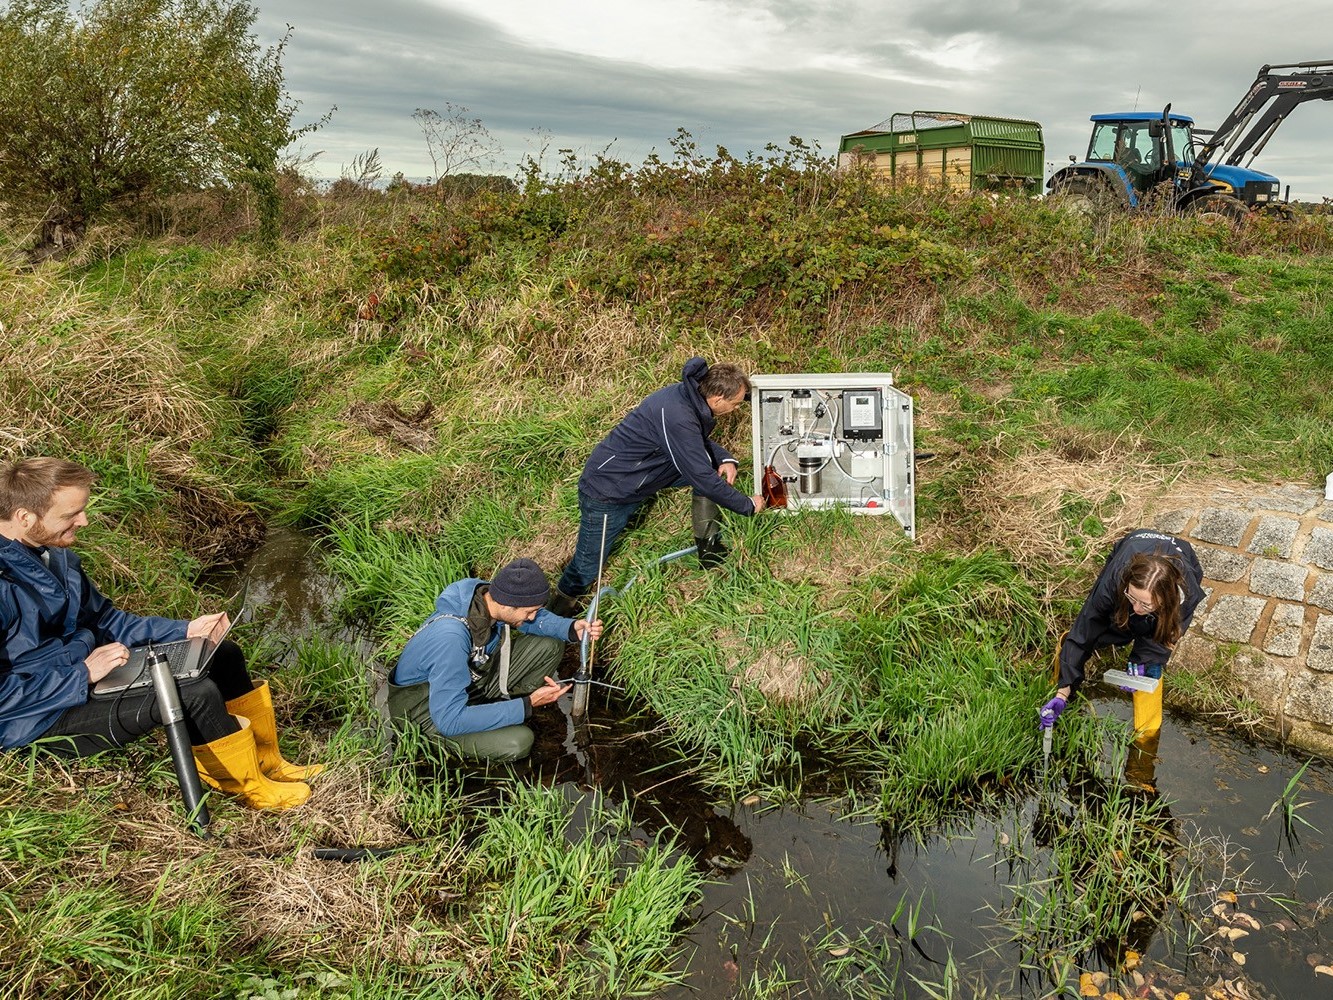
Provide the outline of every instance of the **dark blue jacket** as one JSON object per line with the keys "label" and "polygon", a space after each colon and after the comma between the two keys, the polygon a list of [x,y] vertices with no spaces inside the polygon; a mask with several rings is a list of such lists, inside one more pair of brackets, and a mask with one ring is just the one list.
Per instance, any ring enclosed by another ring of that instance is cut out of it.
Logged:
{"label": "dark blue jacket", "polygon": [[84,704],[89,697],[89,676],[83,660],[95,648],[115,641],[130,646],[184,638],[188,622],[136,615],[119,610],[99,592],[82,570],[78,556],[69,549],[51,548],[49,569],[36,551],[20,542],[0,537],[0,710],[0,746],[7,748],[25,745],[40,737],[67,709]]}
{"label": "dark blue jacket", "polygon": [[706,362],[696,356],[684,365],[681,381],[654,392],[620,422],[591,453],[579,481],[580,491],[602,502],[625,503],[645,500],[664,488],[687,484],[696,492],[737,513],[751,516],[755,509],[751,497],[728,484],[716,471],[721,464],[736,461],[721,445],[710,439],[716,420],[699,389],[699,382],[709,368]]}
{"label": "dark blue jacket", "polygon": [[1146,530],[1128,533],[1115,546],[1061,647],[1059,686],[1069,685],[1075,691],[1083,681],[1085,664],[1097,648],[1133,644],[1130,661],[1151,665],[1165,665],[1172,652],[1151,638],[1156,626],[1155,616],[1130,613],[1126,630],[1118,628],[1112,619],[1125,574],[1135,554],[1159,554],[1172,558],[1182,571],[1184,586],[1180,607],[1182,633],[1189,625],[1196,609],[1204,596],[1201,584],[1203,573],[1196,554],[1188,542],[1172,535]]}

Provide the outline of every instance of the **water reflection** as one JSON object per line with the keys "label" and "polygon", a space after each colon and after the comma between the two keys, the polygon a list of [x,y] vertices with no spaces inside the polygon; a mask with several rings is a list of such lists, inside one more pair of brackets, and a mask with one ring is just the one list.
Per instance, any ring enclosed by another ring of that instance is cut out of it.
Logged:
{"label": "water reflection", "polygon": [[[1169,712],[1159,735],[1130,747],[1119,793],[1062,778],[922,840],[847,816],[838,802],[810,801],[778,810],[757,801],[718,802],[632,703],[597,697],[585,726],[575,727],[559,712],[537,717],[534,758],[518,773],[564,787],[570,795],[600,794],[630,806],[639,836],[671,835],[712,875],[690,936],[689,985],[663,994],[670,1000],[733,996],[752,975],[793,978],[801,986],[772,995],[823,995],[837,940],[865,940],[902,965],[904,994],[925,996],[906,976],[938,982],[941,962],[952,957],[966,981],[983,980],[994,996],[1044,996],[1050,984],[1024,968],[1022,954],[995,916],[1013,905],[1014,886],[1044,875],[1058,839],[1069,835],[1076,803],[1095,816],[1095,796],[1126,793],[1142,797],[1146,819],[1135,835],[1134,850],[1161,859],[1160,869],[1177,876],[1184,843],[1207,861],[1192,892],[1201,914],[1211,913],[1213,893],[1237,892],[1236,909],[1261,927],[1224,953],[1209,944],[1202,968],[1249,984],[1251,994],[1293,998],[1318,995],[1331,981],[1315,974],[1305,957],[1333,954],[1333,867],[1325,859],[1326,832],[1333,829],[1333,766],[1319,760],[1304,774],[1299,795],[1310,827],[1298,845],[1283,839],[1280,817],[1264,817],[1305,759]],[[261,550],[231,582],[247,581],[259,621],[284,636],[357,641],[335,615],[340,592],[310,540],[298,532],[275,527]],[[1123,939],[1106,943],[1099,961],[1112,969],[1133,949],[1149,961],[1185,966],[1176,949],[1193,918],[1141,904]],[[1096,710],[1129,724],[1129,705],[1120,697],[1092,694]],[[1233,950],[1247,959],[1243,971],[1230,957]],[[908,912],[918,933],[907,934]]]}

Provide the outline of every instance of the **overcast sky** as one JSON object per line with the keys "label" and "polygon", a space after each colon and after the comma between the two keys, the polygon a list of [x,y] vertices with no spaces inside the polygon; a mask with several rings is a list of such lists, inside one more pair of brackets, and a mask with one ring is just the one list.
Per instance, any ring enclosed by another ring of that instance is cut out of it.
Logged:
{"label": "overcast sky", "polygon": [[[1333,59],[1333,7],[1322,0],[1180,0],[1174,4],[1134,0],[623,0],[258,0],[260,39],[272,44],[288,24],[295,28],[284,59],[288,87],[302,105],[298,121],[309,121],[336,105],[330,124],[305,140],[306,152],[323,151],[312,172],[334,177],[361,152],[377,147],[386,170],[423,178],[433,171],[413,110],[462,105],[482,120],[504,149],[492,169],[512,176],[525,156],[567,147],[588,159],[610,146],[610,155],[637,164],[652,150],[669,153],[668,140],[683,126],[709,154],[719,144],[739,156],[795,135],[835,154],[840,135],[875,125],[898,111],[941,110],[1035,119],[1044,126],[1048,172],[1086,148],[1090,113],[1160,109],[1168,102],[1204,127],[1215,127],[1244,94],[1261,65]],[[1297,108],[1253,165],[1279,177],[1299,200],[1333,196],[1333,103],[1315,102]]]}

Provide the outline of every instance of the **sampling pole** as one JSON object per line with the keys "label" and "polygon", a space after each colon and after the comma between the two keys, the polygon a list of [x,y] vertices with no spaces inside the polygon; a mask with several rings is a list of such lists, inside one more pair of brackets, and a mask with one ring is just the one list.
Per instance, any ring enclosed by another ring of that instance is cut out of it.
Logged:
{"label": "sampling pole", "polygon": [[154,686],[160,716],[166,731],[169,746],[189,822],[200,837],[209,838],[207,827],[210,821],[193,755],[176,682],[166,658],[150,646],[146,653],[145,662]]}
{"label": "sampling pole", "polygon": [[604,513],[599,554],[599,566],[595,592],[585,617],[586,626],[580,643],[580,665],[575,677],[571,714],[572,718],[579,719],[586,713],[591,677],[591,646],[590,631],[592,623],[596,620],[601,595],[605,553],[608,516]]}

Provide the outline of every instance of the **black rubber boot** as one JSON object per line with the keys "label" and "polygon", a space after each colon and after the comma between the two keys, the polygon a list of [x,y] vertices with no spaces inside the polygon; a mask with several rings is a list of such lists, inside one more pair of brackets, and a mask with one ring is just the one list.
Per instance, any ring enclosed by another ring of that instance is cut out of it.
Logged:
{"label": "black rubber boot", "polygon": [[707,537],[695,537],[698,558],[701,567],[707,569],[715,568],[724,564],[729,554],[729,550],[723,542],[720,533]]}
{"label": "black rubber boot", "polygon": [[573,618],[578,616],[581,610],[581,602],[580,598],[569,596],[555,587],[547,605],[547,610],[560,617]]}

